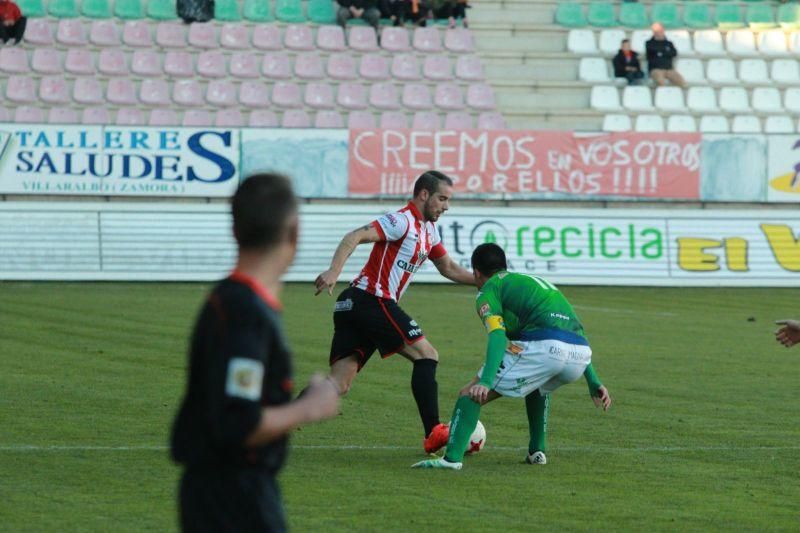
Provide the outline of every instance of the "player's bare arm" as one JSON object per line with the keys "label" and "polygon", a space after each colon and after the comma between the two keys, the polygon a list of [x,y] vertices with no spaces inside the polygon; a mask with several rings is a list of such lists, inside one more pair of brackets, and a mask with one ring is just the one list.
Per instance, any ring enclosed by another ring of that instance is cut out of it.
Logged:
{"label": "player's bare arm", "polygon": [[377,229],[373,225],[369,224],[347,233],[342,239],[337,247],[331,262],[329,269],[322,273],[316,278],[315,283],[316,291],[315,295],[319,295],[322,291],[326,290],[330,296],[336,283],[347,260],[359,244],[379,242],[382,238]]}
{"label": "player's bare arm", "polygon": [[442,276],[454,282],[469,285],[474,285],[475,283],[474,277],[472,272],[462,267],[447,254],[432,260],[435,266]]}
{"label": "player's bare arm", "polygon": [[783,327],[781,327],[775,331],[775,336],[776,340],[788,348],[797,344],[800,343],[800,321],[787,319],[785,320],[779,320],[775,323]]}

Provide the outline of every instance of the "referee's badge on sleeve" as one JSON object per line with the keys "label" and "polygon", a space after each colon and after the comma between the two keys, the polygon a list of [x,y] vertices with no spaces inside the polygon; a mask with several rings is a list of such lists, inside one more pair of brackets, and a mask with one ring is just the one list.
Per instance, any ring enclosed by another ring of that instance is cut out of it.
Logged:
{"label": "referee's badge on sleeve", "polygon": [[225,391],[227,396],[240,398],[253,401],[257,401],[261,399],[261,394],[264,370],[263,363],[254,359],[242,358],[232,358],[229,363],[227,373],[226,386]]}

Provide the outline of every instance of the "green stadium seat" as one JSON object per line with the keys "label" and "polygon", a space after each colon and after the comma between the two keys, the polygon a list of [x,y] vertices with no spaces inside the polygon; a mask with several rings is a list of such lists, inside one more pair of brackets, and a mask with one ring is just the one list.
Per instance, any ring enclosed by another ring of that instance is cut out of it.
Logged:
{"label": "green stadium seat", "polygon": [[652,4],[651,15],[652,22],[659,22],[667,29],[681,28],[683,25],[679,17],[678,12],[677,4],[666,2],[661,2]]}
{"label": "green stadium seat", "polygon": [[275,20],[272,11],[272,2],[269,0],[245,0],[243,8],[243,15],[246,20],[253,22],[271,22]]}
{"label": "green stadium seat", "polygon": [[24,16],[32,18],[44,17],[46,14],[45,8],[42,0],[19,0],[16,2]]}
{"label": "green stadium seat", "polygon": [[305,22],[306,18],[303,12],[301,0],[276,0],[276,18],[280,21],[291,23]]}
{"label": "green stadium seat", "polygon": [[48,13],[52,16],[59,18],[74,18],[79,16],[78,9],[75,0],[50,0],[48,7]]}
{"label": "green stadium seat", "polygon": [[644,28],[650,25],[645,6],[638,2],[627,2],[620,5],[619,21],[622,26],[633,28]]}
{"label": "green stadium seat", "polygon": [[747,7],[746,16],[746,21],[752,30],[762,30],[771,28],[777,25],[773,13],[772,6],[767,3],[761,3],[759,4],[752,4]]}
{"label": "green stadium seat", "polygon": [[693,29],[703,29],[710,28],[714,26],[711,16],[709,6],[703,3],[699,3],[697,4],[688,4],[684,5],[684,10],[683,19],[686,26]]}
{"label": "green stadium seat", "polygon": [[214,7],[214,16],[215,20],[232,22],[241,20],[241,15],[239,9],[239,3],[235,0],[216,0]]}
{"label": "green stadium seat", "polygon": [[741,10],[738,4],[721,4],[716,7],[715,21],[718,27],[725,30],[735,29],[744,27],[744,19],[743,21]]}
{"label": "green stadium seat", "polygon": [[176,4],[175,0],[149,0],[147,7],[147,16],[152,19],[157,20],[171,20],[177,18]]}
{"label": "green stadium seat", "polygon": [[123,19],[139,19],[144,18],[144,11],[142,3],[138,0],[115,0],[114,13],[116,17]]}
{"label": "green stadium seat", "polygon": [[779,6],[777,20],[781,27],[787,30],[794,30],[800,28],[800,4],[796,3],[787,3]]}
{"label": "green stadium seat", "polygon": [[320,24],[332,24],[336,22],[336,9],[332,0],[309,0],[308,5],[308,18],[313,22]]}
{"label": "green stadium seat", "polygon": [[587,25],[587,21],[583,11],[583,5],[575,2],[560,2],[557,7],[555,17],[556,23],[562,26],[573,28],[585,27]]}
{"label": "green stadium seat", "polygon": [[589,4],[587,15],[587,19],[590,25],[600,27],[612,27],[617,25],[613,4],[608,2],[594,1]]}
{"label": "green stadium seat", "polygon": [[90,18],[100,19],[111,18],[111,9],[108,0],[83,0],[81,10],[83,16]]}

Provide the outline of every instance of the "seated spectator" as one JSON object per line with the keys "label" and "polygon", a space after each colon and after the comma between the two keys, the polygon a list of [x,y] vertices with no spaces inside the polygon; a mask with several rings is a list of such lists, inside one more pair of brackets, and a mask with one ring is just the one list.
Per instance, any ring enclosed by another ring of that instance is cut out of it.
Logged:
{"label": "seated spectator", "polygon": [[405,0],[406,9],[405,14],[405,18],[422,27],[426,26],[428,17],[431,11],[427,0]]}
{"label": "seated spectator", "polygon": [[673,60],[677,55],[677,51],[674,45],[666,38],[664,28],[661,23],[656,22],[651,27],[654,36],[646,42],[646,53],[648,64],[649,74],[657,86],[663,86],[668,79],[673,85],[685,88],[687,84],[681,75],[673,68]]}
{"label": "seated spectator", "polygon": [[626,39],[621,40],[621,48],[613,59],[614,74],[616,78],[626,78],[629,84],[633,85],[638,84],[643,77],[643,75],[637,54],[631,50],[630,41]]}
{"label": "seated spectator", "polygon": [[336,0],[340,7],[337,13],[337,23],[344,28],[346,28],[347,21],[351,19],[362,19],[375,29],[377,35],[381,14],[377,6],[377,0]]}
{"label": "seated spectator", "polygon": [[405,21],[406,0],[381,0],[380,9],[382,18],[391,20],[394,26],[399,26]]}
{"label": "seated spectator", "polygon": [[435,19],[448,19],[448,28],[455,28],[457,20],[461,19],[464,27],[468,28],[468,21],[466,15],[466,9],[470,7],[466,0],[432,0],[432,8]]}
{"label": "seated spectator", "polygon": [[9,0],[0,0],[0,38],[5,45],[10,39],[14,39],[16,45],[20,42],[23,36],[25,30],[27,19],[22,14],[18,6],[13,2]]}

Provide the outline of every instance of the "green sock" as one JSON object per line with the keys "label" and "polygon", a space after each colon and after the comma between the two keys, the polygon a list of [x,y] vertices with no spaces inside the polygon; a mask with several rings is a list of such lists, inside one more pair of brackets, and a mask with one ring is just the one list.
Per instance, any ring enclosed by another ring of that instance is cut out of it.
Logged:
{"label": "green sock", "polygon": [[450,425],[450,433],[445,458],[448,462],[461,462],[469,445],[469,440],[477,424],[481,406],[468,396],[461,396],[456,403]]}
{"label": "green sock", "polygon": [[549,395],[542,396],[538,390],[531,393],[525,398],[526,408],[528,418],[530,435],[529,448],[529,453],[533,453],[537,451],[546,451],[546,442],[547,420],[549,413]]}

